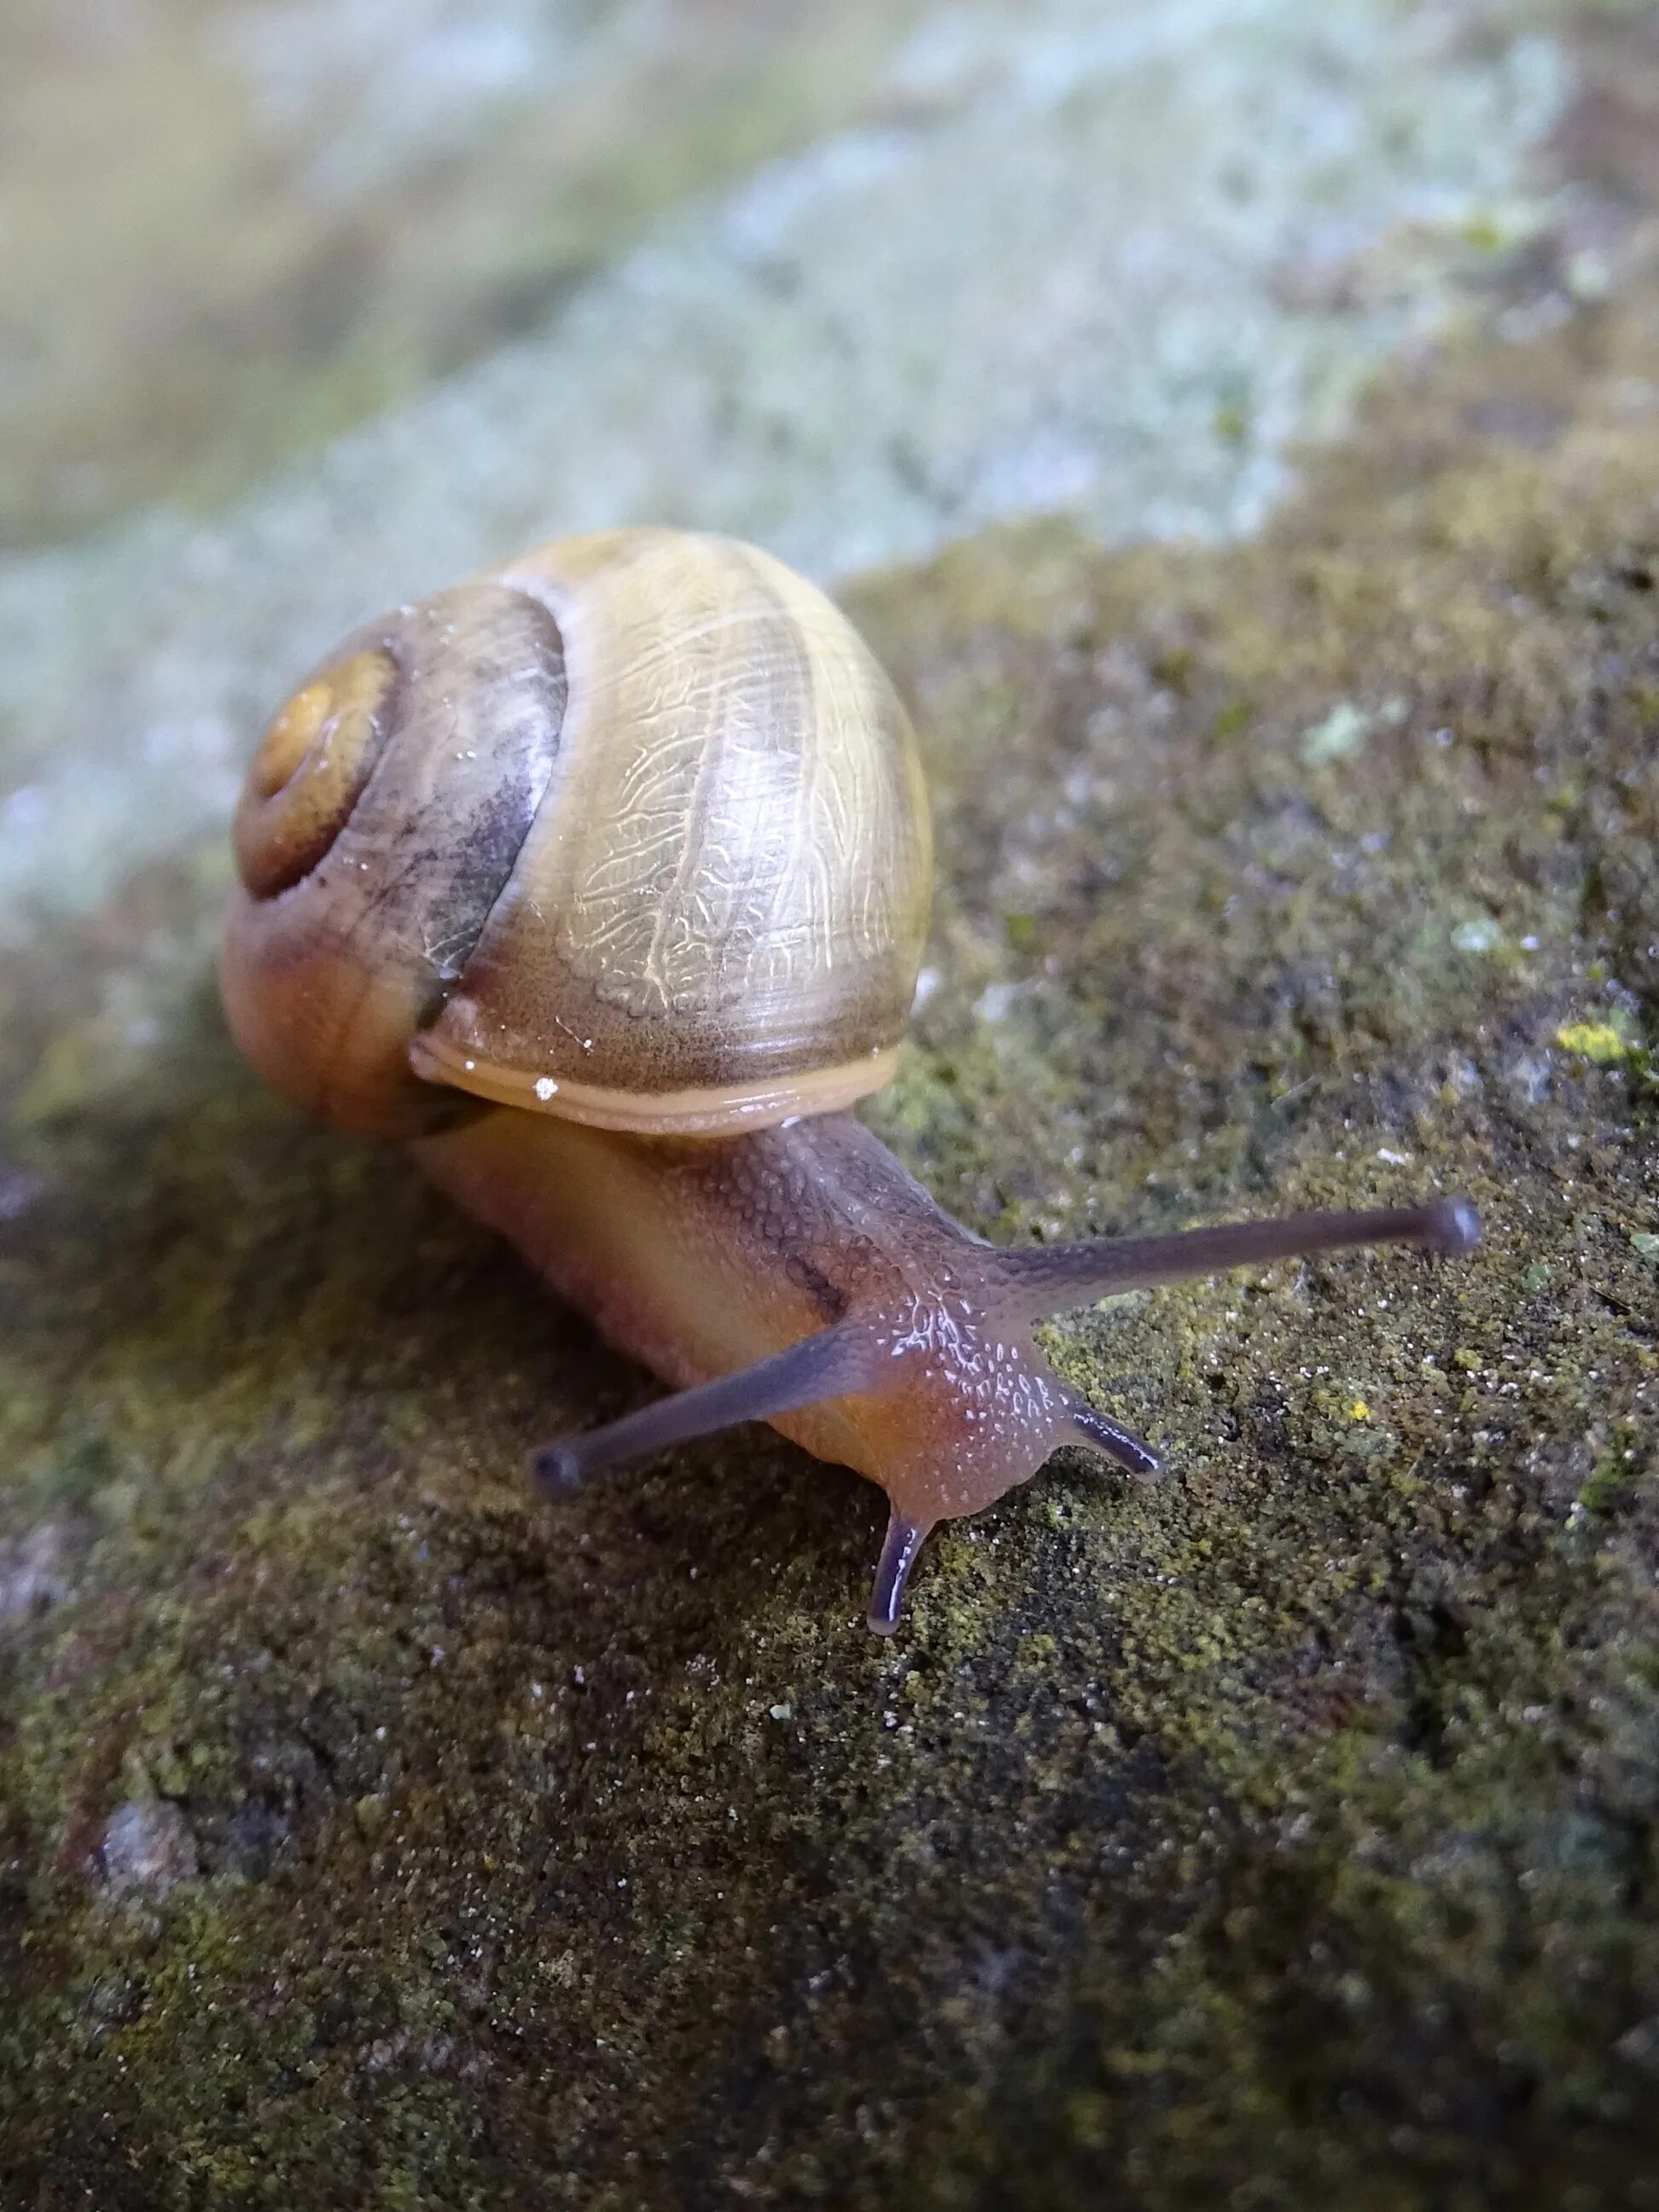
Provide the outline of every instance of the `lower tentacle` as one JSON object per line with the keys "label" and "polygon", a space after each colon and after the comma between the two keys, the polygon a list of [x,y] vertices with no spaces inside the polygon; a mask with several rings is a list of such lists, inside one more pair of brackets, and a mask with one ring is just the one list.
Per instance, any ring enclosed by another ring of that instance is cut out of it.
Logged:
{"label": "lower tentacle", "polygon": [[1090,1443],[1134,1474],[1143,1478],[1155,1477],[1162,1469],[1158,1455],[1142,1438],[1086,1405],[1079,1404],[1073,1407],[1072,1422],[1080,1435]]}
{"label": "lower tentacle", "polygon": [[868,1626],[878,1634],[890,1634],[896,1628],[902,1610],[904,1593],[919,1552],[931,1525],[912,1521],[894,1507],[891,1511],[872,1586],[867,1617]]}

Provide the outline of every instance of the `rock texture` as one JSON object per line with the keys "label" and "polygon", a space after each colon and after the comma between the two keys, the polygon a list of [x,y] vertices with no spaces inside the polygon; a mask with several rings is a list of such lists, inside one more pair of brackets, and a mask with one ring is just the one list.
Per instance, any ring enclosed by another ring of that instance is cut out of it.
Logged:
{"label": "rock texture", "polygon": [[[1482,239],[1459,321],[1398,357],[1271,520],[1234,543],[1105,546],[1078,520],[1013,521],[847,586],[848,600],[917,707],[936,792],[942,890],[913,1048],[872,1120],[965,1220],[1010,1240],[1462,1187],[1481,1205],[1489,1243],[1462,1267],[1380,1255],[1220,1280],[1066,1319],[1049,1338],[1070,1378],[1164,1445],[1168,1479],[1134,1488],[1066,1455],[1002,1509],[933,1538],[902,1636],[881,1644],[859,1625],[880,1501],[765,1432],[710,1440],[549,1511],[521,1484],[525,1448],[649,1388],[386,1154],[301,1126],[252,1086],[222,1034],[210,985],[221,793],[171,836],[121,835],[88,766],[124,742],[116,647],[71,697],[86,749],[41,767],[19,721],[9,835],[83,804],[89,878],[53,904],[8,908],[0,1171],[0,2201],[32,2206],[650,2206],[1449,2208],[1659,2205],[1659,17],[1640,9],[1552,25],[1565,107],[1526,188],[1537,221]],[[222,713],[260,674],[251,637],[303,629],[256,499],[213,540],[245,601],[222,660],[176,626],[170,668],[130,677]],[[133,534],[29,557],[11,581],[96,657],[91,580],[146,593]],[[1513,52],[1514,18],[1446,15],[1449,71]]]}

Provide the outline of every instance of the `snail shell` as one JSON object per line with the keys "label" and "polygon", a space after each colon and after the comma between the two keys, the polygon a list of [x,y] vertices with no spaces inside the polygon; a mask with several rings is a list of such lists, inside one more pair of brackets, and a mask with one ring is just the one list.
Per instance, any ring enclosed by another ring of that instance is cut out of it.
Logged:
{"label": "snail shell", "polygon": [[239,871],[222,965],[227,1010],[238,1042],[271,1085],[308,1110],[364,1133],[404,1137],[434,1128],[476,1097],[634,1133],[724,1133],[844,1106],[887,1080],[908,1012],[927,921],[931,865],[927,803],[913,734],[890,682],[824,595],[763,552],[724,538],[642,528],[566,539],[364,627],[276,715],[256,755],[234,828]]}

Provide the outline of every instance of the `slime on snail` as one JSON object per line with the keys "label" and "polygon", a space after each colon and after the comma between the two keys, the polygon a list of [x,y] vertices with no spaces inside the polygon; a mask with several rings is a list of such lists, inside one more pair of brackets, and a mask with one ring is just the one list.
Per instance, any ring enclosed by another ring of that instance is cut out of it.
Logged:
{"label": "slime on snail", "polygon": [[890,1516],[870,1603],[870,1626],[890,1632],[921,1542],[939,1521],[976,1511],[1030,1478],[1061,1443],[1083,1441],[1139,1474],[1156,1470],[1154,1453],[1062,1383],[1034,1344],[1039,1320],[1111,1293],[1356,1244],[1402,1242],[1458,1254],[1479,1242],[1474,1208],[1457,1197],[1375,1212],[1308,1213],[1168,1235],[1016,1249],[992,1246],[955,1223],[849,1110],[891,1074],[927,932],[932,863],[927,802],[913,732],[892,685],[843,616],[813,586],[758,550],[714,536],[633,528],[558,541],[359,630],[273,719],[252,764],[234,830],[240,879],[227,921],[221,977],[230,1027],[254,1068],[283,1097],[337,1126],[400,1141],[427,1175],[672,1387],[673,1395],[537,1455],[537,1477],[556,1496],[611,1465],[737,1423],[763,1419],[822,1459],[851,1465],[886,1491]]}

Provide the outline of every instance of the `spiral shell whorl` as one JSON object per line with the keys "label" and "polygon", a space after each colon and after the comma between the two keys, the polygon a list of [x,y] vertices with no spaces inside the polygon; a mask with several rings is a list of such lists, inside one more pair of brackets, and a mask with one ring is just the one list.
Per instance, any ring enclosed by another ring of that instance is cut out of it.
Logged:
{"label": "spiral shell whorl", "polygon": [[514,866],[546,787],[562,732],[566,693],[562,641],[546,608],[490,580],[443,592],[359,632],[277,714],[257,756],[236,824],[241,889],[234,894],[221,965],[230,1026],[247,1055],[271,1086],[314,1114],[366,1133],[406,1136],[455,1116],[459,1101],[420,1081],[408,1065],[409,1040],[441,1011]]}
{"label": "spiral shell whorl", "polygon": [[356,807],[386,740],[398,678],[396,664],[384,650],[373,650],[336,660],[293,696],[272,720],[249,769],[247,781],[233,824],[233,841],[241,880],[256,896],[266,898],[300,882],[322,859]]}

